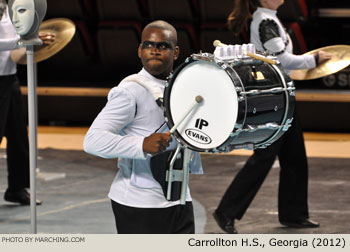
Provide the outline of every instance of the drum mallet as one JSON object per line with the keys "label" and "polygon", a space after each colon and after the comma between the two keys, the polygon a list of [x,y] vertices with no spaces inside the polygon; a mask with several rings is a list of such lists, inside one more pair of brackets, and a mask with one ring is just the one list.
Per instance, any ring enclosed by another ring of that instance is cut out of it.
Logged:
{"label": "drum mallet", "polygon": [[265,57],[263,56],[262,56],[248,52],[246,52],[246,56],[247,55],[251,57],[265,62],[271,64],[276,65],[276,61]]}
{"label": "drum mallet", "polygon": [[[189,164],[189,153],[187,152],[191,151],[185,148],[184,155],[184,161],[182,173],[182,180],[181,193],[180,202],[183,206],[184,205],[186,200],[186,194],[188,182]],[[203,97],[199,95],[195,97],[195,100],[190,106],[177,123],[170,129],[169,134],[173,134],[178,127],[184,120],[195,107],[199,104],[203,102]],[[172,158],[167,177],[168,179],[168,184],[167,199],[170,200],[171,196],[171,185],[173,181],[173,171],[174,173],[173,167],[174,163],[181,148],[181,146],[179,145],[174,156]]]}
{"label": "drum mallet", "polygon": [[[245,52],[246,55],[251,57],[265,62],[271,64],[276,65],[276,61],[260,55],[254,54],[249,52]],[[227,46],[227,45],[223,43],[219,40],[215,40],[213,43],[214,46],[216,47],[220,46],[221,47]]]}
{"label": "drum mallet", "polygon": [[173,134],[178,127],[184,120],[195,107],[202,102],[203,102],[203,97],[199,95],[195,97],[195,101],[192,103],[188,109],[183,115],[180,119],[180,120],[177,121],[174,126],[170,129],[169,134]]}
{"label": "drum mallet", "polygon": [[217,46],[223,47],[228,45],[223,43],[219,40],[215,40],[213,43],[214,47],[219,47]]}

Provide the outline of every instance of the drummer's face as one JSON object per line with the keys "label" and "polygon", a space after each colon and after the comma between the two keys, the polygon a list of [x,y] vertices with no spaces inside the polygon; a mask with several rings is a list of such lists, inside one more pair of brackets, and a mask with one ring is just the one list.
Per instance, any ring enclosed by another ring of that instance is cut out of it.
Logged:
{"label": "drummer's face", "polygon": [[277,10],[279,6],[280,7],[284,2],[284,0],[260,0],[262,7],[267,8],[273,10]]}
{"label": "drummer's face", "polygon": [[12,17],[12,21],[18,34],[21,35],[25,35],[28,33],[32,26],[34,22],[35,10],[34,0],[16,0],[13,2],[12,9],[13,14]]}
{"label": "drummer's face", "polygon": [[163,29],[150,27],[143,32],[142,41],[140,45],[138,50],[138,54],[145,69],[148,72],[152,75],[160,79],[165,79],[171,72],[173,68],[173,62],[178,58],[179,48],[173,43],[172,35],[170,31]]}

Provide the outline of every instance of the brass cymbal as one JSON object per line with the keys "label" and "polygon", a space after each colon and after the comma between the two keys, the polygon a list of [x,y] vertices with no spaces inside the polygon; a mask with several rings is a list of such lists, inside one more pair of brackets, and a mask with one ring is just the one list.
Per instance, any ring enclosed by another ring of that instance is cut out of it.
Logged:
{"label": "brass cymbal", "polygon": [[305,53],[305,55],[308,55],[316,53],[320,51],[324,51],[332,54],[332,58],[320,64],[316,67],[312,69],[305,69],[293,70],[290,75],[293,80],[308,80],[320,78],[334,73],[339,71],[347,67],[350,63],[350,46],[346,45],[335,45],[329,46],[324,47]]}
{"label": "brass cymbal", "polygon": [[[48,45],[42,45],[34,47],[34,63],[42,61],[49,58],[57,53],[61,50],[70,42],[74,35],[76,30],[75,25],[71,20],[64,18],[55,18],[44,21],[39,28],[39,32],[45,32],[57,34],[55,40],[52,44]],[[26,55],[25,48],[20,48],[11,52],[11,59],[18,64],[26,64]]]}

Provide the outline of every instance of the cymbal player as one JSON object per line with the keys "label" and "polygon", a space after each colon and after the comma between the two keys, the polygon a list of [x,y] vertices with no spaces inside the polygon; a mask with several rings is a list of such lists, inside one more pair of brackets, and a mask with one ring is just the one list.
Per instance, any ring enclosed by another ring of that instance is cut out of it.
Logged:
{"label": "cymbal player", "polygon": [[[11,202],[18,203],[22,205],[30,205],[30,196],[27,190],[29,186],[29,146],[27,133],[26,114],[18,79],[16,75],[16,63],[11,60],[10,54],[12,50],[19,48],[18,41],[20,40],[20,36],[16,34],[16,30],[11,22],[7,2],[4,0],[0,0],[0,108],[0,144],[4,135],[7,139],[7,157],[8,179],[8,187],[4,195],[5,200]],[[47,45],[54,43],[56,35],[53,33],[39,33],[39,38]],[[37,205],[42,204],[38,199]]]}
{"label": "cymbal player", "polygon": [[[285,226],[295,228],[319,228],[319,223],[309,219],[308,200],[308,165],[303,136],[296,111],[295,111],[291,126],[283,136],[265,149],[256,149],[253,154],[236,176],[226,191],[219,205],[213,215],[221,229],[227,233],[237,233],[235,226],[235,220],[240,220],[243,216],[263,183],[275,160],[276,156],[278,156],[281,169],[278,193],[278,204],[279,222]],[[281,0],[235,0],[235,6],[228,18],[228,24],[237,36],[247,24],[251,16],[252,18],[250,26],[250,42],[254,44],[259,51],[265,51],[276,56],[288,74],[293,69],[306,69],[314,68],[319,64],[331,59],[332,55],[324,51],[320,51],[313,55],[296,55],[292,53],[293,48],[291,40],[277,16],[277,9],[285,2]]]}

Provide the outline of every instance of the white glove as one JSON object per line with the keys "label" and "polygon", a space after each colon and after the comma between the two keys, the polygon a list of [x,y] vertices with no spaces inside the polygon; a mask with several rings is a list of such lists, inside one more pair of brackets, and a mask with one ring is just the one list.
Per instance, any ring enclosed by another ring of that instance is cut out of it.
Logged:
{"label": "white glove", "polygon": [[247,57],[246,54],[247,52],[255,54],[256,53],[256,49],[254,44],[245,44],[241,45],[235,44],[237,45],[231,45],[217,46],[214,52],[215,57],[221,60],[231,60],[239,58],[243,58]]}

